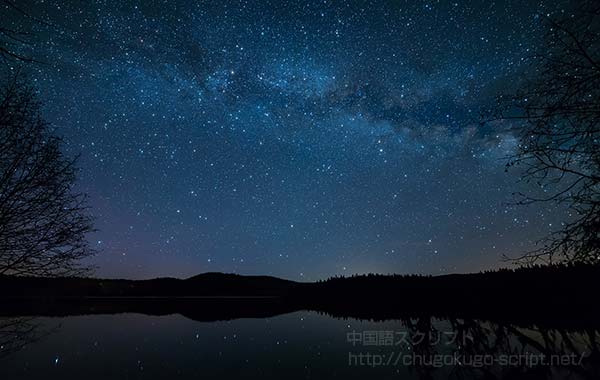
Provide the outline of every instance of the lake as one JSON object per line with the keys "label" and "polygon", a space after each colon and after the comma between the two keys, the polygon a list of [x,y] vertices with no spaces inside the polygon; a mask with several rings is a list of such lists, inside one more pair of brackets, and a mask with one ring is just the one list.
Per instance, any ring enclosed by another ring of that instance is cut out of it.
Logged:
{"label": "lake", "polygon": [[335,318],[323,313],[305,310],[263,318],[244,318],[221,321],[198,321],[179,314],[151,315],[132,313],[69,316],[59,317],[1,317],[0,322],[0,379],[158,379],[243,378],[292,379],[379,378],[385,379],[456,378],[514,378],[520,376],[527,378],[563,378],[570,375],[572,379],[599,378],[598,351],[600,336],[596,328],[576,329],[522,326],[477,320],[424,317],[382,321],[371,321],[348,318]]}

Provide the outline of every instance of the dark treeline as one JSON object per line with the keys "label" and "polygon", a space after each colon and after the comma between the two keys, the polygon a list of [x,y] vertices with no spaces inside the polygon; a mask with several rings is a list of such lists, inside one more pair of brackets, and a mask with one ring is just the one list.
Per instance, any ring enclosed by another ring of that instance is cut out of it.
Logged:
{"label": "dark treeline", "polygon": [[332,278],[314,285],[316,291],[311,292],[310,304],[312,309],[325,311],[332,315],[372,319],[387,319],[418,313],[458,317],[491,318],[516,322],[534,321],[538,324],[597,325],[599,311],[595,304],[595,294],[600,282],[600,267],[581,264],[537,266],[514,269],[507,269],[469,274],[454,274],[438,276],[400,275],[363,275],[346,278]]}
{"label": "dark treeline", "polygon": [[345,278],[339,277],[313,283],[300,283],[267,276],[244,276],[232,274],[206,273],[183,280],[171,278],[134,281],[81,278],[0,277],[1,298],[0,315],[55,315],[124,312],[138,312],[151,314],[178,313],[193,315],[195,319],[226,319],[278,314],[298,310],[314,310],[335,316],[377,320],[405,318],[412,315],[433,315],[447,317],[487,318],[511,322],[567,326],[597,326],[600,319],[600,312],[594,305],[596,291],[600,282],[600,267],[579,264],[490,271],[472,274],[455,274],[438,276],[398,275],[362,275]]}

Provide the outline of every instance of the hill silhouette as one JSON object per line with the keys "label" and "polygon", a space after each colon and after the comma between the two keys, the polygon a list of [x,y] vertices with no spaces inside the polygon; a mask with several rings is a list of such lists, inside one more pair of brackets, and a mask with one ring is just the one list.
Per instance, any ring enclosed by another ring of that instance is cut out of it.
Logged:
{"label": "hill silhouette", "polygon": [[291,281],[269,276],[246,276],[235,274],[211,272],[197,275],[186,279],[166,278],[160,278],[144,280],[108,279],[82,278],[78,277],[22,277],[0,276],[0,298],[54,298],[77,297],[278,297],[285,296],[296,283]]}
{"label": "hill silhouette", "polygon": [[600,313],[595,304],[595,293],[600,284],[600,266],[569,265],[492,271],[470,274],[456,274],[437,276],[405,275],[361,275],[349,277],[336,277],[312,283],[303,283],[267,276],[249,276],[221,273],[205,273],[185,279],[163,278],[144,280],[102,279],[70,277],[66,278],[16,277],[0,276],[0,315],[59,315],[128,312],[155,314],[179,313],[198,320],[212,320],[248,317],[263,317],[299,310],[314,310],[335,316],[377,320],[402,318],[421,315],[433,315],[444,317],[488,318],[513,322],[576,326],[597,325]]}

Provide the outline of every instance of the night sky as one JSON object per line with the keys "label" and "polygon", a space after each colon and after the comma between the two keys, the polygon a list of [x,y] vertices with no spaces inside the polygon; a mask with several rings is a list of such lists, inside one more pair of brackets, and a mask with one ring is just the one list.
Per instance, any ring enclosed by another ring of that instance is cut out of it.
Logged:
{"label": "night sky", "polygon": [[521,189],[516,171],[505,172],[506,157],[518,144],[507,123],[479,124],[480,113],[491,106],[497,93],[512,90],[533,51],[539,48],[543,25],[538,15],[560,10],[557,2],[521,1],[355,1],[114,1],[19,1],[19,6],[50,25],[39,24],[3,8],[4,18],[36,33],[30,53],[46,64],[30,64],[26,69],[40,92],[46,118],[64,138],[68,154],[81,154],[79,190],[88,193],[98,232],[89,237],[100,253],[93,259],[99,276],[141,278],[160,276],[184,277],[208,271],[274,275],[297,280],[316,280],[334,275],[373,272],[434,274],[473,271],[504,266],[502,255],[519,255],[560,222],[562,213],[548,208],[511,206],[512,193]]}

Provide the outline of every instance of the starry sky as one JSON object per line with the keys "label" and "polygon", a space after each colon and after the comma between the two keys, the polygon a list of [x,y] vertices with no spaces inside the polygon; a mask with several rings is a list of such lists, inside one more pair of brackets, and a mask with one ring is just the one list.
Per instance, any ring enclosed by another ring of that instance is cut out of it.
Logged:
{"label": "starry sky", "polygon": [[6,22],[34,32],[34,39],[26,51],[45,64],[27,64],[27,71],[40,92],[44,114],[64,140],[68,154],[81,154],[79,190],[88,193],[98,232],[89,237],[99,254],[92,260],[100,276],[140,278],[159,276],[185,277],[207,271],[265,274],[306,281],[364,272],[433,274],[474,271],[503,266],[502,256],[522,253],[561,221],[561,212],[547,207],[511,206],[512,193],[526,185],[517,184],[518,173],[505,171],[506,158],[519,143],[506,123],[479,124],[481,112],[493,105],[496,94],[516,87],[529,57],[541,44],[543,25],[538,15],[560,11],[560,3],[520,0],[494,1],[141,1],[19,1],[19,5],[44,24],[3,9]]}

